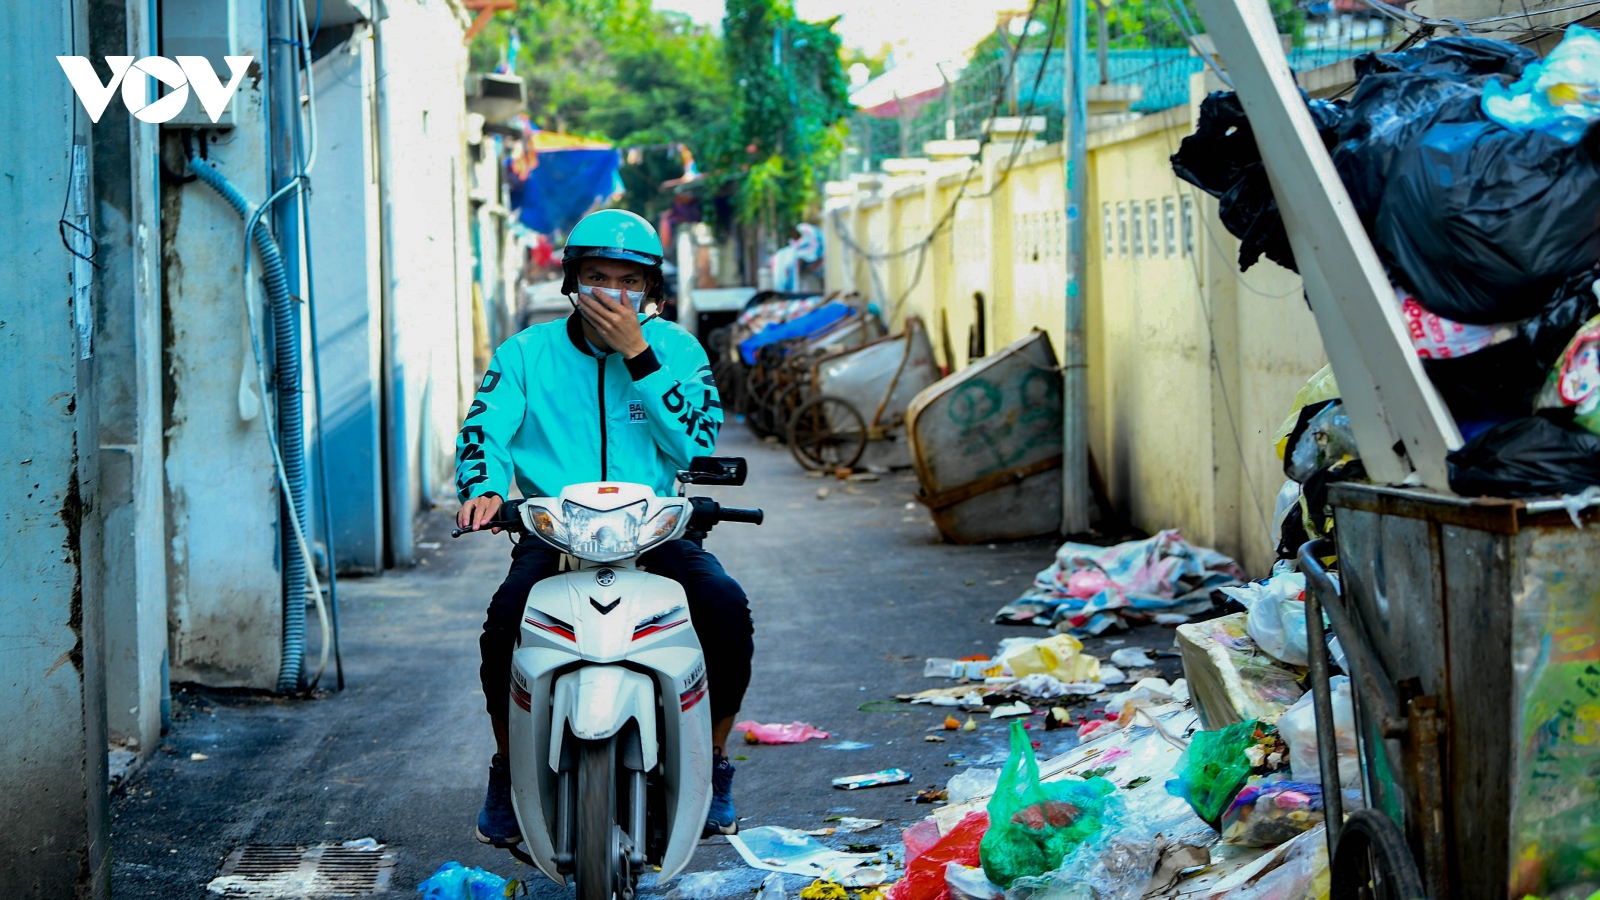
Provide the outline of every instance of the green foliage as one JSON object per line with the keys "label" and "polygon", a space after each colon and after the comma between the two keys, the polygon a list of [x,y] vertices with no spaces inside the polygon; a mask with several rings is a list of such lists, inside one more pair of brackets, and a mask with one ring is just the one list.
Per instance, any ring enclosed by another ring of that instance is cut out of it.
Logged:
{"label": "green foliage", "polygon": [[725,61],[733,92],[731,114],[710,136],[711,150],[706,160],[711,189],[733,188],[735,216],[741,223],[766,225],[775,234],[784,234],[812,210],[819,195],[818,174],[826,172],[844,145],[844,118],[849,111],[847,82],[841,62],[839,38],[833,31],[834,20],[813,24],[796,20],[790,0],[728,0],[723,28]]}
{"label": "green foliage", "polygon": [[702,154],[703,136],[727,116],[732,92],[717,36],[679,14],[656,11],[648,0],[524,0],[515,12],[500,15],[476,38],[470,51],[474,70],[491,71],[506,57],[514,31],[521,46],[511,67],[528,82],[528,116],[542,128],[611,140],[621,148],[642,147],[639,165],[624,165],[621,175],[627,190],[623,205],[652,219],[671,199],[657,190],[661,182],[682,175],[682,161],[661,144],[685,143],[697,157]]}

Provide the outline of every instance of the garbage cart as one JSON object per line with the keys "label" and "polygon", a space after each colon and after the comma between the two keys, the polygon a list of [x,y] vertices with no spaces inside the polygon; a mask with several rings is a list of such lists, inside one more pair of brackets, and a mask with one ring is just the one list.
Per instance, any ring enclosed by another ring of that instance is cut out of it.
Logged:
{"label": "garbage cart", "polygon": [[1338,566],[1336,581],[1322,564],[1336,548],[1324,539],[1301,547],[1300,564],[1307,577],[1307,624],[1324,785],[1338,784],[1329,665],[1321,612],[1325,611],[1352,683],[1365,805],[1343,820],[1339,791],[1325,791],[1332,872],[1331,900],[1429,897],[1474,900],[1586,897],[1600,887],[1600,534],[1598,509],[1586,499],[1512,500],[1444,496],[1424,490],[1346,483],[1330,488]]}
{"label": "garbage cart", "polygon": [[859,346],[820,356],[811,361],[809,377],[795,385],[790,396],[799,400],[788,413],[787,435],[792,454],[806,469],[823,470],[856,465],[868,451],[869,441],[886,442],[894,446],[874,458],[874,463],[893,467],[911,465],[910,452],[905,449],[904,426],[907,407],[917,395],[942,377],[925,327],[917,317],[907,317],[904,331]]}

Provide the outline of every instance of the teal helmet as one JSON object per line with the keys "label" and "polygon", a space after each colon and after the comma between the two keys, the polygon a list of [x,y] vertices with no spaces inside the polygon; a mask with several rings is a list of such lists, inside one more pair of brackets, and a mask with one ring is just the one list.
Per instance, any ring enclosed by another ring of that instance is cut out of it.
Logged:
{"label": "teal helmet", "polygon": [[568,235],[562,258],[564,276],[562,292],[568,296],[578,292],[578,263],[584,259],[610,259],[637,263],[647,267],[650,285],[645,298],[660,301],[664,296],[662,267],[664,254],[658,233],[646,219],[630,211],[618,209],[603,209],[584,217]]}

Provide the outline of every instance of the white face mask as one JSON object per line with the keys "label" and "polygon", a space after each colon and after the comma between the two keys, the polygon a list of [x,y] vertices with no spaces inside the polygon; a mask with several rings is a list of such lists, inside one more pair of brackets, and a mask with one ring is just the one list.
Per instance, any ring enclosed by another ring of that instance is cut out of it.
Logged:
{"label": "white face mask", "polygon": [[579,285],[579,293],[602,303],[625,303],[631,306],[636,313],[642,309],[645,294],[641,291],[631,291],[620,289],[613,289],[597,288],[591,285]]}

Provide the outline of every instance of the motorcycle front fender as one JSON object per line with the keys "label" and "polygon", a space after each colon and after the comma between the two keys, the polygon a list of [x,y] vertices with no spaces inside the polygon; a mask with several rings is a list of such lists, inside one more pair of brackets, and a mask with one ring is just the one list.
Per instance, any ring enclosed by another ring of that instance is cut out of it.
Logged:
{"label": "motorcycle front fender", "polygon": [[[659,756],[656,722],[656,696],[654,681],[647,675],[619,666],[596,665],[586,666],[558,677],[553,688],[552,719],[556,725],[555,734],[560,735],[560,724],[564,723],[576,738],[587,741],[602,740],[615,736],[630,720],[637,721],[645,772],[656,767]],[[559,770],[561,742],[553,739],[550,747],[549,764],[552,771]]]}

